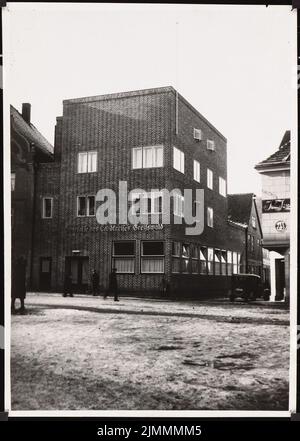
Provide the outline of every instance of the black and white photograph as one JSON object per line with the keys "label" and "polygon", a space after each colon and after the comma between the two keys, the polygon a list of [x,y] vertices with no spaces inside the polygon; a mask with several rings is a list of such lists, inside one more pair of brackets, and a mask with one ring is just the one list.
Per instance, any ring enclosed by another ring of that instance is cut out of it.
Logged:
{"label": "black and white photograph", "polygon": [[148,4],[19,3],[9,2],[2,8],[3,28],[4,92],[5,324],[6,408],[11,416],[46,415],[147,416],[288,416],[295,411],[297,278],[297,12],[289,6]]}

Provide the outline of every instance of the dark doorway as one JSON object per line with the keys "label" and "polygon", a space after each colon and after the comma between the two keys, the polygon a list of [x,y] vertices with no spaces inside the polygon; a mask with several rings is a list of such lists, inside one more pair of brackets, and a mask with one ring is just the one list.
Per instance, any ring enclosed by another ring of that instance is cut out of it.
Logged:
{"label": "dark doorway", "polygon": [[65,262],[65,271],[71,274],[72,283],[72,287],[74,292],[87,292],[89,284],[89,258],[85,256],[69,256],[71,257],[66,257]]}
{"label": "dark doorway", "polygon": [[40,260],[40,289],[43,290],[50,290],[51,288],[51,280],[52,262],[52,258],[50,257],[41,257]]}
{"label": "dark doorway", "polygon": [[285,278],[284,258],[277,258],[279,259],[275,259],[275,268],[276,288],[276,295],[275,299],[276,301],[283,300],[284,298]]}

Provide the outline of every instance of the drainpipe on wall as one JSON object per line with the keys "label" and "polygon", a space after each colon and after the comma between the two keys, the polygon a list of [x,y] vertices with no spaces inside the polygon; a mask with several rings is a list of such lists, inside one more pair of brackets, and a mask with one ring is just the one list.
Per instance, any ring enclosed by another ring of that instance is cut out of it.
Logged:
{"label": "drainpipe on wall", "polygon": [[34,238],[35,226],[36,204],[36,189],[37,173],[38,163],[36,162],[35,151],[35,147],[34,143],[31,143],[32,164],[33,170],[33,194],[32,213],[32,217],[31,238],[31,242],[30,246],[31,250],[30,257],[30,287],[32,290],[33,286],[33,273],[34,251]]}
{"label": "drainpipe on wall", "polygon": [[248,273],[248,225],[245,229],[245,264],[246,268],[245,269],[245,273],[249,274]]}

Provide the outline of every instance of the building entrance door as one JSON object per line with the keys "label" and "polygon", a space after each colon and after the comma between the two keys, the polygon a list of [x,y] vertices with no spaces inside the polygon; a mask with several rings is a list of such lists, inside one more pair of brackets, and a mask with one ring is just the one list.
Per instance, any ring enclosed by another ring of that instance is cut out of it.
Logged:
{"label": "building entrance door", "polygon": [[65,264],[65,269],[66,273],[70,273],[72,281],[72,287],[75,292],[87,292],[89,283],[89,258],[85,256],[72,256],[66,257]]}
{"label": "building entrance door", "polygon": [[275,271],[276,291],[276,295],[275,300],[279,301],[284,299],[285,278],[284,258],[280,258],[275,260]]}
{"label": "building entrance door", "polygon": [[40,289],[43,290],[49,290],[51,287],[51,279],[52,261],[51,257],[42,257],[40,260],[40,279],[39,277],[40,283]]}

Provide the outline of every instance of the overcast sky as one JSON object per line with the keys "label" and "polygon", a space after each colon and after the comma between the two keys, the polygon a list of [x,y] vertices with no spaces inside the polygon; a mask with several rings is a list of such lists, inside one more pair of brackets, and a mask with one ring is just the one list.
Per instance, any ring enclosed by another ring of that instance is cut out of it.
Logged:
{"label": "overcast sky", "polygon": [[172,85],[228,139],[228,192],[260,192],[260,176],[253,168],[256,163],[264,159],[276,150],[285,131],[291,128],[292,122],[296,54],[296,10],[292,12],[289,6],[264,6],[140,5],[8,4],[5,15],[4,42],[5,86],[9,96],[9,102],[20,110],[22,102],[30,102],[32,106],[32,121],[47,139],[53,144],[55,118],[62,114],[62,103],[63,99]]}

